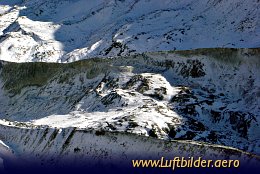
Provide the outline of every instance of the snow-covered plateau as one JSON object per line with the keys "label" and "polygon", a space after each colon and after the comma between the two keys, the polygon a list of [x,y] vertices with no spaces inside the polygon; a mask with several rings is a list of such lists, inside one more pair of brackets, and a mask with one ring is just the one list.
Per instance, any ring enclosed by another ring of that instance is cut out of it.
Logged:
{"label": "snow-covered plateau", "polygon": [[174,156],[204,156],[210,158],[240,159],[251,164],[259,163],[260,147],[260,32],[259,16],[260,0],[174,0],[94,0],[0,0],[0,173],[5,168],[11,169],[12,167],[25,168],[33,164],[43,166],[55,165],[64,166],[68,160],[74,165],[82,166],[86,159],[93,162],[87,165],[94,166],[109,160],[114,167],[119,162],[130,164],[131,159],[170,157]]}

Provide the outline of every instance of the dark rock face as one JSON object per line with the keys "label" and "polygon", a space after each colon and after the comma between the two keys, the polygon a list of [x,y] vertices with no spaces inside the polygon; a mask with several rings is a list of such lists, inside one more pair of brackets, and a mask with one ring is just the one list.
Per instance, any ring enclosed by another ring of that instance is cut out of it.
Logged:
{"label": "dark rock face", "polygon": [[105,105],[109,105],[113,104],[115,99],[120,100],[121,98],[121,96],[114,91],[112,91],[112,92],[101,99],[101,102]]}
{"label": "dark rock face", "polygon": [[210,131],[210,132],[207,138],[213,143],[216,143],[218,140],[218,136],[216,132],[214,131]]}
{"label": "dark rock face", "polygon": [[195,78],[202,77],[206,74],[203,69],[204,64],[198,60],[187,60],[186,64],[182,66],[182,68],[180,72],[183,77],[190,77]]}
{"label": "dark rock face", "polygon": [[168,134],[169,137],[171,138],[175,138],[175,137],[177,133],[175,129],[176,128],[171,128]]}
{"label": "dark rock face", "polygon": [[129,89],[136,85],[136,91],[141,92],[139,93],[143,93],[148,90],[149,90],[149,80],[146,78],[140,75],[136,75],[132,77],[125,85],[124,89]]}
{"label": "dark rock face", "polygon": [[210,112],[213,119],[214,124],[215,123],[220,121],[221,119],[221,115],[222,115],[220,111],[211,110]]}
{"label": "dark rock face", "polygon": [[248,130],[252,121],[256,121],[256,119],[252,114],[248,113],[243,113],[236,111],[232,111],[228,112],[229,117],[229,121],[232,126],[231,126],[233,130],[237,131],[242,137],[247,138]]}
{"label": "dark rock face", "polygon": [[148,132],[149,137],[150,136],[156,138],[158,138],[158,135],[156,134],[156,130],[152,129]]}
{"label": "dark rock face", "polygon": [[145,94],[143,95],[149,96],[157,100],[163,100],[164,98],[163,93],[164,95],[168,92],[166,92],[166,88],[162,87],[158,88],[156,88],[154,93],[152,94]]}
{"label": "dark rock face", "polygon": [[192,130],[199,131],[205,131],[206,129],[204,125],[200,122],[194,119],[190,118],[187,120],[187,124],[188,124],[190,129]]}

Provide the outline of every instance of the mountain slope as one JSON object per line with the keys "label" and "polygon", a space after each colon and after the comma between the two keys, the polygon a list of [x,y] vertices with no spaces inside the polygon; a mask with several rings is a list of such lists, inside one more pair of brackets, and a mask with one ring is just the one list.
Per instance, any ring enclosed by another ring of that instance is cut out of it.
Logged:
{"label": "mountain slope", "polygon": [[75,127],[86,129],[126,132],[165,139],[193,140],[207,142],[235,147],[249,152],[260,153],[259,120],[259,95],[260,88],[259,65],[259,49],[198,49],[200,50],[151,53],[132,56],[107,59],[91,59],[67,64],[47,63],[11,63],[5,62],[1,63],[0,117],[2,119],[21,122],[21,126],[25,122],[30,125],[47,125],[53,127]]}
{"label": "mountain slope", "polygon": [[225,1],[219,0],[199,0],[171,1],[167,0],[161,1],[151,0],[147,1],[141,0],[131,0],[127,1],[119,0],[102,0],[92,1],[78,0],[74,1],[66,0],[20,0],[10,1],[4,0],[0,2],[1,9],[0,14],[0,60],[16,62],[29,62],[33,61],[56,62],[70,62],[91,57],[102,56],[112,56],[133,54],[149,51],[174,50],[180,50],[198,48],[220,47],[249,48],[260,46],[259,38],[260,30],[259,26],[260,2],[256,0],[245,1],[241,0],[229,0]]}
{"label": "mountain slope", "polygon": [[[9,122],[3,123],[1,120],[0,131],[0,136],[5,135],[4,141],[12,145],[16,151],[16,156],[14,160],[8,160],[4,157],[5,165],[5,170],[12,173],[18,169],[19,173],[29,173],[35,167],[41,174],[46,169],[51,173],[57,173],[56,170],[64,169],[73,169],[82,168],[89,172],[89,169],[98,169],[102,168],[101,171],[112,171],[118,173],[117,170],[120,169],[125,173],[132,172],[132,159],[160,159],[163,157],[169,160],[179,156],[187,159],[190,157],[214,160],[226,159],[231,160],[240,160],[240,166],[238,171],[259,165],[260,160],[259,156],[253,155],[233,148],[190,141],[165,141],[149,137],[140,136],[126,133],[118,133],[104,132],[96,130],[83,130],[76,128],[65,128],[59,129],[40,126],[40,127],[5,125]],[[167,169],[172,172],[171,168]],[[0,148],[1,151],[1,143]]]}

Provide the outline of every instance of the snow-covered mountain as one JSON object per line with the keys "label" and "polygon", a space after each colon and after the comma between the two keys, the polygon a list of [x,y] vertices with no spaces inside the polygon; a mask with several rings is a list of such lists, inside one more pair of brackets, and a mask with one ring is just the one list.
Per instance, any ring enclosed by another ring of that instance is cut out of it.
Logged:
{"label": "snow-covered mountain", "polygon": [[162,139],[189,140],[194,140],[235,147],[249,152],[260,153],[260,136],[259,117],[260,110],[259,105],[260,75],[259,49],[199,49],[201,50],[149,53],[132,56],[107,59],[91,59],[68,64],[46,63],[24,63],[20,64],[3,62],[1,65],[0,118],[11,121],[25,122],[30,125],[46,125],[63,128],[72,127],[110,131],[128,132],[140,135],[155,137]]}
{"label": "snow-covered mountain", "polygon": [[[30,0],[0,0],[0,172],[3,165],[13,168],[14,162],[23,161],[19,167],[31,165],[33,160],[41,165],[64,163],[69,158],[81,166],[81,159],[94,159],[93,163],[108,159],[112,161],[116,159],[127,162],[133,157],[159,157],[158,154],[172,155],[170,151],[178,155],[206,155],[226,158],[243,159],[259,163],[260,147],[260,27],[260,0],[254,0],[161,0]],[[27,161],[28,154],[32,157],[32,161]],[[236,148],[247,152],[242,152],[232,148]],[[219,145],[234,147],[224,147]]]}
{"label": "snow-covered mountain", "polygon": [[259,25],[260,4],[259,0],[251,0],[247,1],[241,0],[173,0],[164,0],[160,1],[156,0],[97,0],[93,1],[89,0],[0,0],[0,60],[16,62],[29,62],[33,61],[56,62],[70,62],[91,57],[126,55],[150,51],[173,50],[179,50],[199,48],[222,47],[245,48],[260,47],[260,23]]}

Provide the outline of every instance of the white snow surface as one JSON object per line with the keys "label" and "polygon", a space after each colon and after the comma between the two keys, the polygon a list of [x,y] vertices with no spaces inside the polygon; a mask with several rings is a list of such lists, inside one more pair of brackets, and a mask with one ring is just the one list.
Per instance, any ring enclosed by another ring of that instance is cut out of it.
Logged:
{"label": "white snow surface", "polygon": [[173,50],[181,50],[199,48],[224,47],[245,48],[260,47],[260,23],[259,25],[260,3],[258,0],[252,0],[248,1],[240,0],[174,0],[176,1],[166,0],[161,1],[155,0],[130,0],[126,1],[116,0],[78,0],[74,1],[62,0],[0,0],[0,60],[4,60],[14,62],[29,62],[33,61],[56,62],[70,62],[93,57],[102,57],[124,55],[139,53],[150,51]]}

